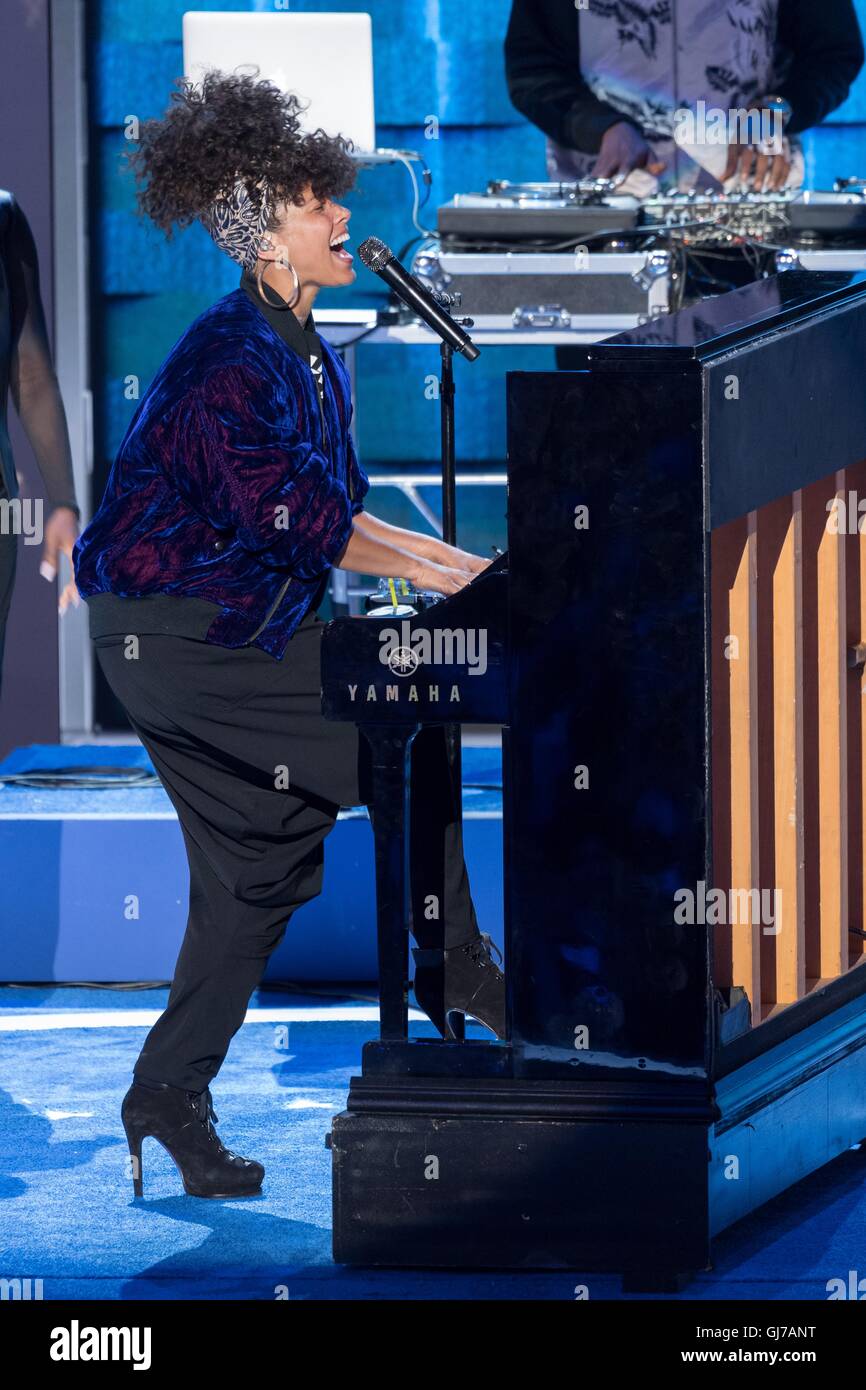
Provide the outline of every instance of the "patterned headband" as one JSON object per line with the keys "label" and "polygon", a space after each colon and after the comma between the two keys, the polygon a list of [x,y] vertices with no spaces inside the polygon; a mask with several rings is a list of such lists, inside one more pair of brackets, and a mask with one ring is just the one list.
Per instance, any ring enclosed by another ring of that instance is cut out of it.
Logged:
{"label": "patterned headband", "polygon": [[238,178],[226,193],[216,199],[199,219],[219,247],[247,270],[252,271],[258,258],[259,247],[271,210],[270,199],[263,181],[256,185],[256,196],[250,197],[245,180]]}

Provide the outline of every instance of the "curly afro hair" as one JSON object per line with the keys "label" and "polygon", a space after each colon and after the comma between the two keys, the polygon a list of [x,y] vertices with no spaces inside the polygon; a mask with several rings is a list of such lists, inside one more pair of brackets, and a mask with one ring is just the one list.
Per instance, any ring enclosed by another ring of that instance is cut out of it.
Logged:
{"label": "curly afro hair", "polygon": [[[251,197],[259,180],[265,180],[277,203],[302,204],[305,186],[310,185],[316,198],[338,198],[354,186],[357,169],[349,154],[353,144],[342,136],[330,137],[322,130],[301,132],[300,117],[305,108],[299,98],[254,75],[213,71],[206,73],[199,85],[180,78],[165,116],[142,124],[138,147],[127,156],[138,184],[137,205],[170,239],[174,225],[181,228],[193,223],[236,178],[245,179]],[[269,226],[277,225],[272,208]]]}

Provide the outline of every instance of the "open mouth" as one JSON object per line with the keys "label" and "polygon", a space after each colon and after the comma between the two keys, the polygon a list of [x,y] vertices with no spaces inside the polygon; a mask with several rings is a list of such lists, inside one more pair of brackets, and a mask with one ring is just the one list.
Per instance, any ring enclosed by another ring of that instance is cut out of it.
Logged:
{"label": "open mouth", "polygon": [[331,242],[330,247],[331,254],[333,255],[344,264],[351,264],[353,259],[352,255],[344,249],[344,243],[348,241],[349,237],[348,232],[343,232]]}

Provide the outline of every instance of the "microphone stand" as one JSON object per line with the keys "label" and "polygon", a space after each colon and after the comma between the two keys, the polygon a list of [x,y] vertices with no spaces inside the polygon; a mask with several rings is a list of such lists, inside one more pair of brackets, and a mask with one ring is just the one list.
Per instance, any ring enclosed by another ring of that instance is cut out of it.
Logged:
{"label": "microphone stand", "polygon": [[[450,545],[456,545],[456,461],[455,438],[455,389],[453,367],[453,349],[450,343],[440,340],[441,373],[440,381],[441,463],[442,514],[443,540]],[[457,824],[462,827],[462,759],[461,730],[459,724],[447,724],[445,728],[446,749],[455,800]]]}
{"label": "microphone stand", "polygon": [[456,545],[456,468],[455,437],[455,389],[453,369],[453,347],[442,339],[440,345],[441,372],[440,383],[442,514],[443,539],[447,544]]}
{"label": "microphone stand", "polygon": [[[440,345],[441,377],[440,382],[442,525],[443,539],[448,545],[457,545],[456,506],[455,392],[453,365],[454,350],[450,343],[441,338]],[[461,730],[459,724],[449,724],[444,727],[447,755],[454,793],[458,827],[462,825],[462,761]],[[443,308],[459,307],[461,296],[459,292],[451,295],[441,293],[436,296]],[[463,327],[472,327],[474,322],[470,319],[455,320]]]}

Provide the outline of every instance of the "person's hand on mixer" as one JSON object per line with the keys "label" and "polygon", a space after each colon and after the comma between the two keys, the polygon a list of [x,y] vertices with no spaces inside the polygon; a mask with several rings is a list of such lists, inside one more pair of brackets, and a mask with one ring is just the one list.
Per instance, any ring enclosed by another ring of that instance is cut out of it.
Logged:
{"label": "person's hand on mixer", "polygon": [[727,164],[722,177],[723,184],[736,175],[739,185],[754,192],[781,190],[787,183],[792,167],[792,155],[790,141],[783,136],[776,141],[764,141],[753,144],[735,144],[730,146]]}
{"label": "person's hand on mixer", "polygon": [[[741,125],[736,133],[747,137],[731,144],[722,180],[723,186],[727,187],[727,180],[735,178],[739,188],[755,192],[777,192],[788,186],[802,181],[802,170],[795,170],[795,177],[791,178],[795,163],[791,142],[784,131],[792,116],[791,105],[782,97],[774,94],[761,97],[754,107],[759,119],[754,122],[754,113],[749,114],[748,127],[744,132]],[[796,163],[802,167],[802,155],[798,152]]]}
{"label": "person's hand on mixer", "polygon": [[661,173],[666,164],[655,157],[651,148],[638,129],[628,121],[620,121],[611,126],[604,132],[598,157],[592,171],[592,177],[612,177],[617,174],[626,175],[636,168],[644,168],[654,175]]}

